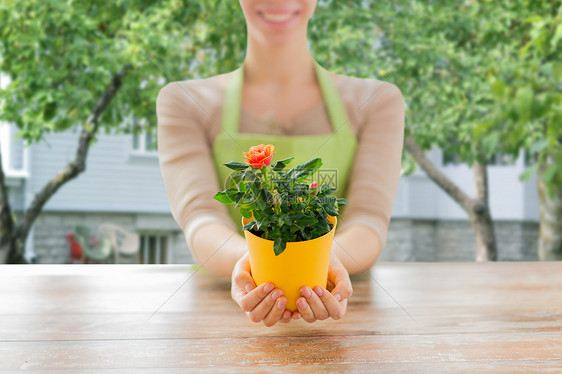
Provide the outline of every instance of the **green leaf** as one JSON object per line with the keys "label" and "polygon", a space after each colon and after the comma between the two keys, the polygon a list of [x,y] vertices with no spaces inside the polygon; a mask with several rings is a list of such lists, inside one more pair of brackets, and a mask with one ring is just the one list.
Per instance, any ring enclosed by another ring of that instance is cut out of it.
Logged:
{"label": "green leaf", "polygon": [[248,169],[242,173],[243,179],[248,182],[251,182],[255,180],[256,179],[256,175],[254,170],[251,168],[249,169]]}
{"label": "green leaf", "polygon": [[562,40],[562,24],[558,24],[554,33],[554,35],[550,42],[552,50],[555,50],[559,41]]}
{"label": "green leaf", "polygon": [[530,146],[529,152],[532,154],[536,153],[540,153],[548,144],[548,143],[547,139],[539,139]]}
{"label": "green leaf", "polygon": [[493,132],[483,138],[482,141],[483,148],[487,156],[491,155],[497,151],[497,146],[499,142],[500,138],[500,134],[497,132]]}
{"label": "green leaf", "polygon": [[347,199],[343,198],[338,198],[336,199],[338,206],[350,204],[350,203]]}
{"label": "green leaf", "polygon": [[55,102],[51,102],[47,104],[46,103],[44,110],[43,117],[45,121],[50,121],[55,116],[57,109],[57,103]]}
{"label": "green leaf", "polygon": [[531,166],[531,167],[528,168],[519,175],[519,180],[522,182],[529,180],[529,179],[536,171],[538,167],[538,163],[536,163]]}
{"label": "green leaf", "polygon": [[325,196],[330,195],[336,191],[336,188],[331,186],[327,184],[323,184],[321,187],[319,192],[318,195],[323,196]]}
{"label": "green leaf", "polygon": [[302,236],[304,240],[311,240],[312,238],[312,232],[308,230],[302,229],[300,230],[301,236]]}
{"label": "green leaf", "polygon": [[331,227],[330,228],[330,223],[326,220],[319,220],[316,226],[317,231],[318,229],[319,231],[319,236],[330,231]]}
{"label": "green leaf", "polygon": [[518,89],[516,93],[515,101],[517,104],[517,110],[520,117],[519,118],[520,121],[525,122],[529,120],[532,105],[534,97],[534,92],[532,86],[523,86]]}
{"label": "green leaf", "polygon": [[289,157],[291,158],[286,158],[278,161],[274,164],[272,166],[273,170],[276,171],[280,171],[284,169],[290,162],[295,157]]}
{"label": "green leaf", "polygon": [[238,173],[231,177],[230,182],[230,187],[232,187],[239,184],[241,182],[244,175],[242,173]]}
{"label": "green leaf", "polygon": [[295,179],[298,183],[299,182],[305,179],[309,176],[313,174],[322,166],[322,162],[320,158],[315,158],[304,163],[297,166],[289,172],[289,178]]}
{"label": "green leaf", "polygon": [[222,165],[224,165],[232,170],[241,171],[245,170],[250,167],[250,165],[243,163],[232,161],[229,162]]}
{"label": "green leaf", "polygon": [[261,181],[260,179],[256,179],[255,181],[248,183],[249,186],[251,191],[254,196],[259,196],[261,187]]}
{"label": "green leaf", "polygon": [[276,239],[281,237],[281,231],[279,227],[279,226],[274,225],[268,233],[269,237],[273,239]]}
{"label": "green leaf", "polygon": [[241,215],[245,218],[247,219],[251,219],[252,217],[252,211],[248,209],[241,208],[240,211]]}
{"label": "green leaf", "polygon": [[289,203],[284,202],[281,206],[281,210],[282,212],[287,214],[291,212],[291,209],[289,205],[287,204]]}
{"label": "green leaf", "polygon": [[317,223],[318,221],[316,218],[304,215],[303,216],[296,220],[295,223],[298,227],[303,228],[311,227]]}
{"label": "green leaf", "polygon": [[274,240],[274,252],[276,256],[277,256],[283,253],[286,248],[286,242],[280,237]]}
{"label": "green leaf", "polygon": [[268,204],[273,204],[273,196],[269,191],[269,190],[265,188],[262,188],[259,190],[258,199]]}
{"label": "green leaf", "polygon": [[[236,194],[236,203],[235,208],[241,207],[240,208],[248,209],[253,208],[254,199],[252,195],[248,193],[242,193],[240,192]],[[240,194],[244,194],[241,197],[240,196],[239,198]]]}
{"label": "green leaf", "polygon": [[523,20],[522,21],[523,24],[527,23],[531,23],[535,22],[540,21],[544,18],[542,17],[537,15],[533,15],[528,17]]}
{"label": "green leaf", "polygon": [[499,97],[501,98],[504,94],[505,90],[505,86],[504,83],[500,80],[499,79],[495,79],[491,85],[491,92],[495,95],[493,96]]}
{"label": "green leaf", "polygon": [[250,221],[250,222],[243,226],[243,230],[251,230],[256,224],[257,223],[256,220],[254,220]]}
{"label": "green leaf", "polygon": [[223,191],[222,191],[220,192],[219,192],[213,196],[214,199],[224,204],[231,204],[236,202],[231,198],[227,192]]}
{"label": "green leaf", "polygon": [[548,167],[544,172],[542,176],[542,181],[548,184],[553,178],[554,177],[558,167],[560,166],[556,164],[552,164],[548,166]]}
{"label": "green leaf", "polygon": [[335,216],[339,216],[339,212],[332,206],[325,206],[324,209],[328,215]]}

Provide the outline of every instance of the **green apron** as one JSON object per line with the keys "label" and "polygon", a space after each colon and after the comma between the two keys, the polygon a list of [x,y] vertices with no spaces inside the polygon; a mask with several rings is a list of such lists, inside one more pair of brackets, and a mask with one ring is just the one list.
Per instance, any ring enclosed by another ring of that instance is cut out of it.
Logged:
{"label": "green apron", "polygon": [[[294,157],[285,169],[288,170],[311,159],[318,157],[322,159],[322,166],[310,179],[318,182],[320,186],[325,183],[336,187],[335,195],[339,197],[346,197],[348,182],[357,147],[357,139],[350,126],[345,108],[327,70],[321,66],[314,60],[314,64],[317,77],[330,119],[333,132],[328,134],[310,135],[276,135],[256,133],[242,133],[238,132],[242,92],[244,65],[235,70],[229,80],[224,96],[222,116],[222,130],[215,138],[213,145],[213,156],[219,184],[220,191],[229,187],[226,183],[230,176],[237,173],[221,164],[231,161],[244,162],[243,152],[247,152],[251,146],[262,144],[273,144],[275,153],[272,162],[290,157]],[[228,212],[238,230],[240,235],[243,235],[241,216],[238,209],[232,203],[228,208]]]}

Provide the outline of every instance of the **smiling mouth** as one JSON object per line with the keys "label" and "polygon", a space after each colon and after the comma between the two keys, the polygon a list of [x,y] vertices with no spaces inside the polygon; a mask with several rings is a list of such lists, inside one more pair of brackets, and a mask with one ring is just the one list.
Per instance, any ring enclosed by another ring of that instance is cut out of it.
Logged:
{"label": "smiling mouth", "polygon": [[294,12],[272,13],[258,11],[258,13],[262,19],[263,19],[268,22],[277,23],[284,23],[289,21],[293,19],[300,12],[296,11]]}

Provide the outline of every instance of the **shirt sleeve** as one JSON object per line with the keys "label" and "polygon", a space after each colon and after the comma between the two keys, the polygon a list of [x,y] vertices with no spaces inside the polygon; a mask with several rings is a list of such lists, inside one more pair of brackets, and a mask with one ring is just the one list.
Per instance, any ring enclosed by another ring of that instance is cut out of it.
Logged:
{"label": "shirt sleeve", "polygon": [[219,189],[212,154],[212,148],[203,126],[203,116],[209,115],[205,108],[206,103],[200,95],[196,95],[196,85],[190,81],[170,82],[160,90],[156,102],[156,109],[158,124],[158,151],[159,163],[172,216],[183,231],[188,247],[192,249],[192,237],[196,230],[204,224],[210,222],[221,222],[235,229],[225,206],[212,198]]}
{"label": "shirt sleeve", "polygon": [[358,146],[347,192],[347,198],[351,203],[343,208],[342,216],[343,220],[340,229],[352,225],[359,224],[367,227],[374,231],[380,240],[382,250],[386,242],[391,214],[398,188],[398,184],[401,171],[401,165],[404,136],[405,104],[401,91],[396,85],[383,81],[384,86],[380,87],[380,92],[372,97],[365,107],[365,122],[358,132]]}

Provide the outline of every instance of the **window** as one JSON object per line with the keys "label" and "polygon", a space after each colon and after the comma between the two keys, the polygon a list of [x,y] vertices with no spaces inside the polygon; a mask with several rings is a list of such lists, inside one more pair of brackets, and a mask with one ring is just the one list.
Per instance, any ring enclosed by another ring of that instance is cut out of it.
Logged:
{"label": "window", "polygon": [[157,145],[153,135],[153,133],[146,131],[146,126],[144,126],[144,120],[139,120],[135,118],[133,120],[133,126],[137,129],[138,133],[132,135],[132,149],[134,154],[140,154],[157,155]]}
{"label": "window", "polygon": [[531,152],[527,150],[526,149],[524,153],[525,157],[524,162],[525,163],[525,167],[529,167],[536,163],[537,161],[538,154],[536,153],[531,153]]}
{"label": "window", "polygon": [[[510,166],[515,165],[516,161],[512,155],[505,155],[500,153],[496,153],[491,156],[488,160],[487,165],[490,166]],[[447,164],[458,165],[463,163],[458,156],[456,152],[450,155],[443,154],[443,165],[449,165]]]}
{"label": "window", "polygon": [[29,177],[28,170],[29,149],[25,147],[23,138],[16,139],[15,135],[18,129],[14,124],[0,123],[0,149],[2,153],[2,165],[5,175],[9,177]]}
{"label": "window", "polygon": [[165,264],[171,262],[169,244],[169,234],[164,234],[147,233],[139,235],[141,243],[138,262],[142,264]]}
{"label": "window", "polygon": [[503,166],[510,166],[515,165],[515,161],[516,161],[512,155],[505,155],[500,153],[496,153],[491,156],[488,160],[488,165]]}
{"label": "window", "polygon": [[449,155],[447,155],[444,151],[443,154],[442,159],[442,163],[443,165],[447,165],[451,164],[454,165],[458,165],[462,163],[457,155],[457,153],[456,152]]}
{"label": "window", "polygon": [[154,145],[153,135],[149,133],[143,132],[138,134],[133,135],[133,150],[137,153],[144,153],[151,154],[157,152],[155,143]]}

